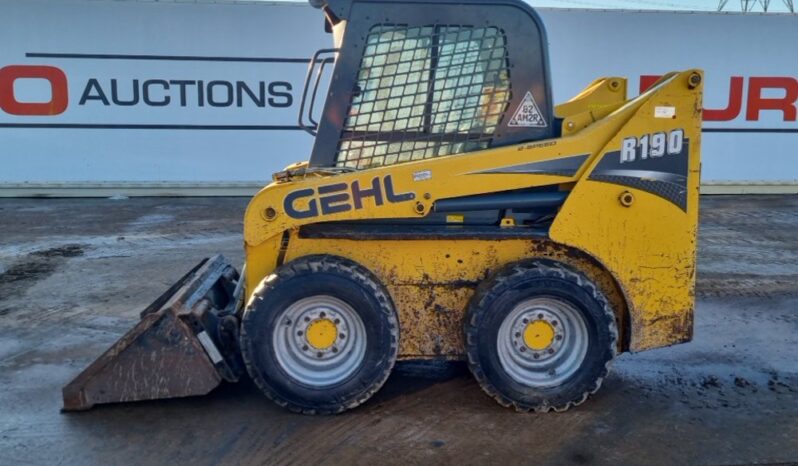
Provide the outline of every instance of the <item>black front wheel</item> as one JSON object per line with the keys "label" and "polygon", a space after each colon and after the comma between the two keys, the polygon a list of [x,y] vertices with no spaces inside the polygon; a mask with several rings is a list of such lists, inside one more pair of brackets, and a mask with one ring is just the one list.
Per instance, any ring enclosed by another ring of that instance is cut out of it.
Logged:
{"label": "black front wheel", "polygon": [[353,408],[366,401],[381,387],[389,375],[397,357],[398,347],[398,324],[395,310],[386,290],[367,269],[347,259],[333,256],[323,255],[304,257],[285,264],[264,280],[254,293],[245,311],[242,322],[241,351],[249,373],[264,395],[292,411],[310,414],[331,414]]}

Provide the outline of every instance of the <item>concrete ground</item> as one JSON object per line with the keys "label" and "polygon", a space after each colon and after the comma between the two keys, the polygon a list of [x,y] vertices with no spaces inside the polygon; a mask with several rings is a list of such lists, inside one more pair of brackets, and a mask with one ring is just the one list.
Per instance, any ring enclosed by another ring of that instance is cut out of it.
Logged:
{"label": "concrete ground", "polygon": [[501,407],[482,393],[462,365],[420,371],[404,366],[371,401],[350,413],[326,418],[289,414],[261,396],[251,382],[222,386],[207,397],[107,406],[76,414],[61,414],[61,387],[135,323],[139,311],[203,256],[220,251],[238,263],[242,261],[240,230],[246,199],[128,199],[0,200],[0,464],[201,464],[347,463],[657,464],[740,465],[798,462],[798,196],[704,197],[701,218],[697,307],[695,339],[690,344],[620,357],[599,393],[582,406],[562,414],[518,414]]}

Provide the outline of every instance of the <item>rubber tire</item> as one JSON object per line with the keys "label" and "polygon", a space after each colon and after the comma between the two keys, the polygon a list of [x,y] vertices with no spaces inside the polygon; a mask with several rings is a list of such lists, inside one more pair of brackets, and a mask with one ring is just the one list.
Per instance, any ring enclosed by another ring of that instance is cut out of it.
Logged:
{"label": "rubber tire", "polygon": [[[294,412],[306,414],[334,414],[356,407],[367,400],[380,389],[389,376],[397,358],[399,327],[395,309],[387,291],[371,272],[351,260],[329,255],[314,255],[300,258],[283,265],[263,280],[253,294],[243,315],[240,340],[242,355],[248,372],[260,390],[275,403]],[[339,298],[352,306],[361,318],[366,329],[367,341],[365,355],[360,367],[347,379],[335,385],[315,388],[301,384],[286,374],[278,364],[271,342],[274,328],[283,310],[297,300],[319,294],[326,294]]]}
{"label": "rubber tire", "polygon": [[[549,260],[528,260],[506,266],[478,287],[470,302],[465,321],[465,333],[466,349],[469,368],[483,390],[502,405],[523,412],[534,411],[538,412],[563,411],[580,404],[599,389],[603,380],[608,374],[610,364],[616,354],[618,333],[614,315],[604,295],[587,277],[561,263]],[[502,322],[517,303],[534,296],[547,296],[566,300],[580,311],[585,319],[589,341],[585,359],[575,373],[559,386],[542,389],[535,389],[519,383],[513,379],[504,371],[497,353],[497,335]]]}

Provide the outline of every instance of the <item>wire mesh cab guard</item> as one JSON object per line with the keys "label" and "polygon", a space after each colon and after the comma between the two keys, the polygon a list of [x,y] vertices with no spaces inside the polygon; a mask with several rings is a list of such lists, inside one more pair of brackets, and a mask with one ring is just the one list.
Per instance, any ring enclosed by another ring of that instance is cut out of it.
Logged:
{"label": "wire mesh cab guard", "polygon": [[[301,104],[300,126],[316,136],[310,166],[363,169],[441,156],[460,154],[493,147],[553,137],[553,115],[545,31],[540,19],[531,7],[519,0],[484,1],[477,0],[313,0],[312,4],[323,9],[336,40],[336,48],[318,51],[311,62]],[[329,91],[320,121],[313,120],[312,109],[325,63],[324,54],[335,54],[336,58]],[[317,73],[310,102],[309,124],[302,122],[313,71],[317,68]]]}

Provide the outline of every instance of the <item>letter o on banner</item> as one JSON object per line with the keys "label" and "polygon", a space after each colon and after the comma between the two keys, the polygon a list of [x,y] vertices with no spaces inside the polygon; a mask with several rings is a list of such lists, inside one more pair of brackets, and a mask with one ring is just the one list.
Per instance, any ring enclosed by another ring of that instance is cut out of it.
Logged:
{"label": "letter o on banner", "polygon": [[[10,65],[0,69],[0,109],[9,114],[25,116],[48,116],[61,114],[66,110],[68,103],[68,93],[67,78],[63,71],[56,67],[48,66]],[[52,96],[49,102],[37,102],[33,103],[17,101],[14,92],[14,82],[18,79],[45,79],[50,83]]]}

